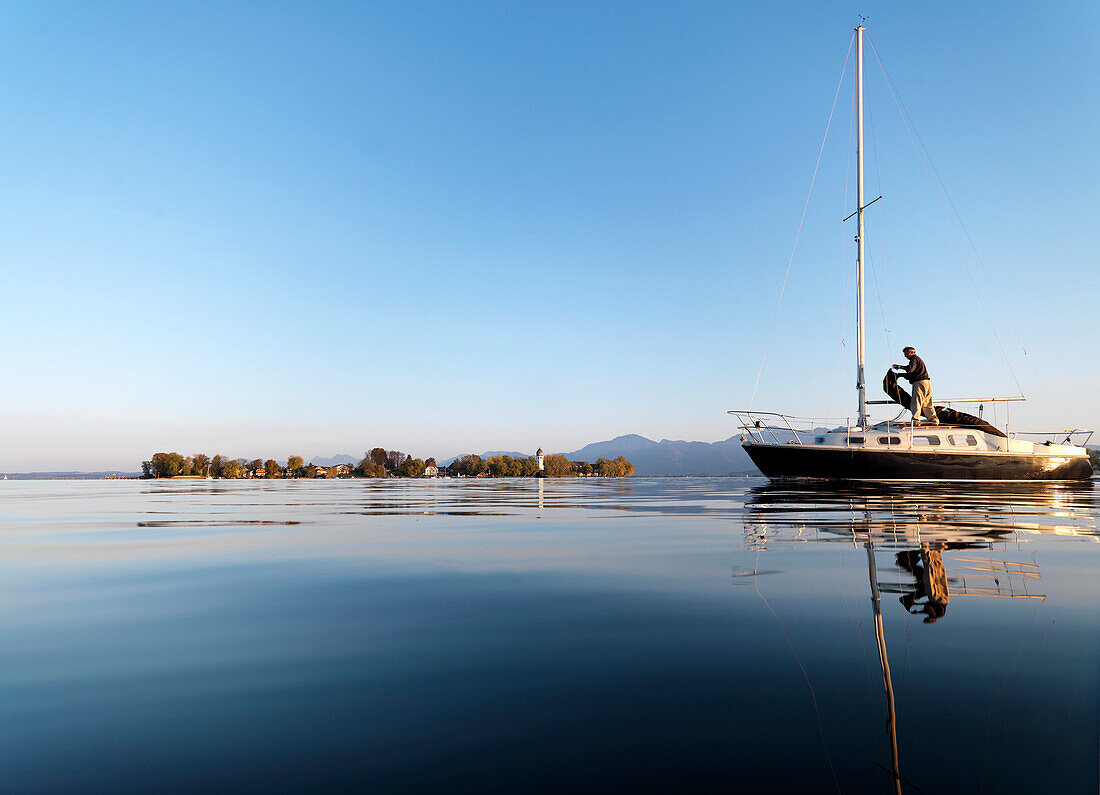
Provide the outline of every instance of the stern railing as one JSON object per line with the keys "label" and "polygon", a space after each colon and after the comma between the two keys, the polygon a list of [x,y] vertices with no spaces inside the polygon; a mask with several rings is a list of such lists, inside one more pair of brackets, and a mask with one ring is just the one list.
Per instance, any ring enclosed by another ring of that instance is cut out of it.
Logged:
{"label": "stern railing", "polygon": [[1088,444],[1094,432],[1093,430],[1075,429],[1065,429],[1067,430],[1038,432],[1024,431],[1015,431],[1011,433],[1011,438],[1024,437],[1040,437],[1040,441],[1052,444],[1069,445],[1084,447]]}
{"label": "stern railing", "polygon": [[764,444],[770,441],[776,444],[797,444],[802,445],[811,443],[815,432],[844,422],[850,428],[853,418],[822,417],[803,417],[771,412],[764,412],[749,410],[731,410],[727,412],[738,420],[742,433],[742,440],[746,435],[754,442]]}

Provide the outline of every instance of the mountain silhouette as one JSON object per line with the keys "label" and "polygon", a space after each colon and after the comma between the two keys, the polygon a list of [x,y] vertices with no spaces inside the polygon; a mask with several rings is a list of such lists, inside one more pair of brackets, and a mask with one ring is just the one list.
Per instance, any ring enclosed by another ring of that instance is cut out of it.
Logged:
{"label": "mountain silhouette", "polygon": [[317,457],[306,459],[307,464],[311,463],[317,466],[329,467],[339,464],[357,464],[362,458],[362,456],[354,457],[347,454],[337,454],[329,458]]}
{"label": "mountain silhouette", "polygon": [[711,443],[698,441],[668,440],[657,442],[636,434],[630,434],[591,444],[565,455],[571,460],[594,461],[599,458],[612,458],[622,455],[635,465],[635,476],[760,474],[741,446],[739,435]]}

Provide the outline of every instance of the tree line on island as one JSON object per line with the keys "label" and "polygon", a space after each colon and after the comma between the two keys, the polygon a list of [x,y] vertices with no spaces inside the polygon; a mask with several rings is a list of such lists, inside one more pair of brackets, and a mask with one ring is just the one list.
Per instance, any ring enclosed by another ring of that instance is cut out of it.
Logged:
{"label": "tree line on island", "polygon": [[600,458],[594,464],[584,461],[571,461],[561,454],[544,455],[542,471],[535,457],[515,457],[500,455],[483,459],[474,453],[458,457],[448,466],[439,466],[434,458],[420,459],[399,451],[374,448],[355,465],[343,464],[320,466],[305,463],[301,456],[290,456],[284,466],[274,459],[229,458],[221,455],[209,456],[200,452],[186,457],[176,452],[161,452],[142,462],[142,478],[206,477],[231,479],[244,478],[388,478],[395,477],[416,478],[441,476],[470,477],[628,477],[634,474],[635,466],[621,456],[614,459]]}
{"label": "tree line on island", "polygon": [[473,477],[483,476],[496,477],[536,477],[541,475],[547,477],[630,477],[635,471],[634,465],[622,456],[612,459],[600,458],[594,464],[584,461],[570,461],[564,455],[552,454],[544,456],[544,470],[540,473],[535,457],[515,458],[505,455],[500,455],[484,459],[477,455],[470,454],[454,459],[449,468],[451,475]]}

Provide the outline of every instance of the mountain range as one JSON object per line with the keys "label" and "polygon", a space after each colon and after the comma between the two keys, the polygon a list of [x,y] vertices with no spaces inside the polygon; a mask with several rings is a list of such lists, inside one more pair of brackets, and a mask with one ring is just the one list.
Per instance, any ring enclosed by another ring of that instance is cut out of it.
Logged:
{"label": "mountain range", "polygon": [[657,442],[636,434],[627,434],[608,441],[593,443],[566,455],[570,460],[594,461],[600,458],[612,458],[622,455],[635,465],[635,475],[703,475],[760,474],[741,446],[739,435],[711,443],[706,442],[663,439]]}
{"label": "mountain range", "polygon": [[337,454],[328,458],[322,457],[317,457],[306,459],[306,463],[310,463],[317,466],[328,467],[335,466],[339,464],[357,464],[362,460],[363,456],[353,456],[346,454]]}

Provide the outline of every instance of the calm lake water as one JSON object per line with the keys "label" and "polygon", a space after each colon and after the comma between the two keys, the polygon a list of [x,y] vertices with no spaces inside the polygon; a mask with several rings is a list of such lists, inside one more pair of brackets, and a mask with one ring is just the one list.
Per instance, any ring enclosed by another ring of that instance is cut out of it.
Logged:
{"label": "calm lake water", "polygon": [[541,791],[1098,792],[1100,750],[1100,486],[1085,484],[809,489],[742,479],[577,480],[9,482],[0,483],[0,716],[0,790],[56,792],[353,789],[401,792]]}

